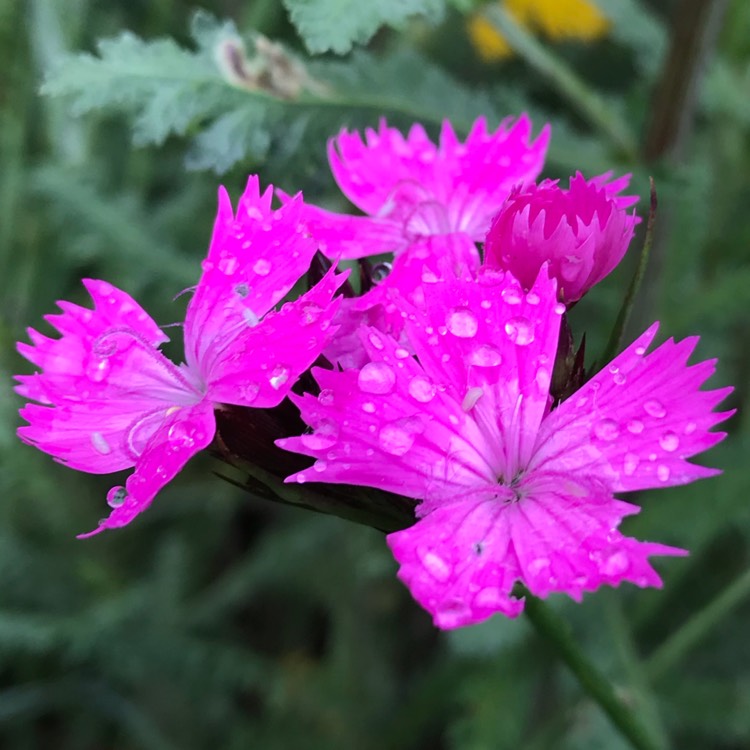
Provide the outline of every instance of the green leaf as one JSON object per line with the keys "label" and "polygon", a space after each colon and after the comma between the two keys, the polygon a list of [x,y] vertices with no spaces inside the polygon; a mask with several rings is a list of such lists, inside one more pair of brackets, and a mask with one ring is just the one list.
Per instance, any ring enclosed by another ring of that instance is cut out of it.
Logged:
{"label": "green leaf", "polygon": [[283,0],[292,21],[312,54],[330,51],[340,54],[349,53],[354,43],[367,43],[382,25],[399,27],[412,16],[425,14],[435,21],[441,16],[444,4],[442,0],[382,0],[362,3],[357,0]]}

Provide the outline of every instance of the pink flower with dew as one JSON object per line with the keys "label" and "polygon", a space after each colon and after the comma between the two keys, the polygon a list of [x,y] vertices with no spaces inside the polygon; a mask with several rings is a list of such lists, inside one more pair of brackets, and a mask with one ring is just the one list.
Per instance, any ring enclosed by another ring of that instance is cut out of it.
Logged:
{"label": "pink flower with dew", "polygon": [[344,131],[329,142],[329,160],[333,174],[343,192],[351,202],[368,216],[360,217],[337,214],[309,205],[305,206],[305,219],[322,252],[332,259],[357,258],[384,253],[401,253],[421,238],[461,232],[475,242],[483,240],[494,216],[514,186],[530,184],[542,170],[550,135],[549,126],[545,126],[535,141],[531,137],[531,122],[525,114],[514,120],[510,118],[503,121],[495,132],[489,134],[484,117],[475,121],[465,142],[459,141],[450,123],[444,121],[437,146],[432,142],[421,125],[414,124],[406,137],[382,120],[378,130],[366,129],[364,141],[360,133]]}
{"label": "pink flower with dew", "polygon": [[568,189],[559,188],[556,181],[546,180],[537,185],[513,191],[494,219],[485,241],[485,263],[492,267],[511,271],[527,290],[533,284],[542,265],[548,263],[550,274],[557,279],[560,299],[568,304],[575,302],[616,267],[626,252],[639,219],[625,210],[639,200],[636,196],[617,196],[629,183],[629,174],[609,182],[610,173],[587,180],[578,172],[570,181]]}
{"label": "pink flower with dew", "polygon": [[719,442],[725,435],[708,431],[730,414],[711,411],[732,389],[698,390],[715,369],[712,361],[686,365],[697,338],[666,342],[649,354],[645,353],[657,330],[656,324],[567,400],[552,410],[549,389],[564,305],[556,299],[556,284],[544,268],[528,293],[510,273],[486,270],[477,281],[444,281],[424,286],[424,310],[402,303],[409,349],[377,330],[362,329],[362,340],[371,360],[360,369],[342,372],[314,369],[322,393],[294,399],[313,433],[278,441],[279,446],[316,458],[313,466],[286,481],[320,481],[376,487],[420,500],[416,525],[388,536],[388,542],[400,567],[399,576],[441,629],[480,622],[498,611],[513,618],[524,604],[510,595],[518,580],[539,597],[560,591],[579,601],[583,592],[629,580],[640,587],[662,584],[648,559],[652,555],[681,555],[683,550],[627,537],[617,530],[622,518],[640,509],[613,497],[613,493],[682,484],[718,473],[685,460]]}
{"label": "pink flower with dew", "polygon": [[188,307],[184,326],[185,364],[175,365],[158,350],[169,338],[128,294],[103,281],[83,280],[95,306],[92,310],[64,301],[58,303],[63,313],[44,318],[62,335],[53,340],[29,328],[30,344],[18,343],[19,352],[42,371],[19,377],[18,393],[38,404],[28,404],[19,412],[29,424],[19,428],[19,437],[73,468],[92,473],[108,473],[135,467],[124,487],[113,487],[106,498],[113,511],[88,535],[127,524],[148,507],[157,493],[179,472],[191,456],[208,446],[215,434],[214,408],[222,403],[265,408],[281,403],[300,374],[313,363],[336,329],[331,323],[339,301],[331,298],[346,276],[330,274],[296,301],[273,310],[307,269],[317,248],[300,223],[301,198],[294,199],[281,210],[271,211],[272,187],[260,195],[258,179],[251,176],[235,217],[228,194],[222,189],[211,244],[198,285]]}

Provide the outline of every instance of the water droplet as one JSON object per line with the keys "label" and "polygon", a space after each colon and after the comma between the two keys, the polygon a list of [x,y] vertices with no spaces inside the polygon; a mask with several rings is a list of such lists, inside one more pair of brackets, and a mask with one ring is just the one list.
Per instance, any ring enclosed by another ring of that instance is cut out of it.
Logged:
{"label": "water droplet", "polygon": [[251,308],[243,307],[242,311],[242,315],[245,322],[251,328],[256,326],[259,322],[259,318]]}
{"label": "water droplet", "polygon": [[684,431],[686,435],[689,435],[696,431],[697,426],[695,422],[690,422],[685,425]]}
{"label": "water droplet", "polygon": [[623,385],[626,381],[626,377],[622,372],[618,372],[613,375],[613,382],[617,385]]}
{"label": "water droplet", "polygon": [[632,434],[639,434],[643,432],[644,428],[643,422],[637,419],[633,419],[628,421],[626,425],[626,429]]}
{"label": "water droplet", "polygon": [[376,334],[371,332],[368,336],[368,339],[370,343],[375,349],[380,350],[384,349],[384,344],[381,338]]}
{"label": "water droplet", "polygon": [[415,438],[415,433],[397,421],[383,426],[378,435],[379,444],[382,449],[388,453],[398,456],[404,455],[413,446]]}
{"label": "water droplet", "polygon": [[516,287],[511,287],[504,288],[501,293],[501,297],[507,304],[512,305],[516,305],[521,303],[522,299],[522,294],[520,290]]}
{"label": "water droplet", "polygon": [[614,420],[610,418],[605,418],[595,424],[593,430],[594,436],[601,440],[609,442],[614,440],[619,436],[620,430],[618,423]]}
{"label": "water droplet", "polygon": [[256,261],[253,266],[253,271],[259,276],[266,276],[270,273],[271,269],[271,263],[267,260],[261,258]]}
{"label": "water droplet", "polygon": [[334,402],[334,392],[330,389],[322,389],[318,397],[318,401],[321,405],[326,406],[332,405]]}
{"label": "water droplet", "polygon": [[180,447],[184,447],[191,448],[194,444],[193,430],[188,428],[184,422],[175,422],[169,429],[167,435],[167,440],[172,443]]}
{"label": "water droplet", "polygon": [[260,390],[259,384],[251,381],[240,385],[239,389],[240,397],[247,403],[251,403],[258,397]]}
{"label": "water droplet", "polygon": [[408,387],[409,394],[417,401],[421,403],[427,403],[434,398],[436,391],[434,384],[425,376],[421,375],[416,375],[410,380]]}
{"label": "water droplet", "polygon": [[111,447],[100,431],[91,433],[91,443],[97,452],[103,455],[108,455],[112,451]]}
{"label": "water droplet", "polygon": [[461,338],[471,338],[475,336],[478,330],[478,322],[476,316],[469,310],[465,308],[456,308],[449,312],[446,319],[447,329],[455,336]]}
{"label": "water droplet", "polygon": [[556,303],[553,309],[554,313],[558,315],[562,315],[564,314],[566,310],[566,306],[562,303]]}
{"label": "water droplet", "polygon": [[451,577],[451,568],[449,564],[434,552],[427,550],[420,550],[418,554],[426,570],[439,582],[445,582]]}
{"label": "water droplet", "polygon": [[644,403],[643,407],[647,414],[656,418],[663,418],[667,413],[665,408],[661,402],[655,399],[650,399]]}
{"label": "water droplet", "polygon": [[321,460],[317,460],[313,465],[313,469],[317,472],[322,472],[326,470],[327,468],[327,464],[325,461]]}
{"label": "water droplet", "polygon": [[394,371],[389,365],[384,362],[369,362],[360,371],[358,377],[358,386],[363,392],[377,394],[385,394],[392,391],[396,381],[396,376]]}
{"label": "water droplet", "polygon": [[657,467],[657,476],[660,481],[665,482],[669,479],[671,473],[669,467],[665,465],[661,464]]}
{"label": "water droplet", "polygon": [[376,407],[374,403],[369,401],[362,403],[362,410],[366,412],[367,413],[373,413],[376,411]]}
{"label": "water droplet", "polygon": [[521,316],[512,318],[505,323],[505,331],[512,342],[519,346],[525,346],[531,344],[534,340],[534,329],[529,320]]}
{"label": "water droplet", "polygon": [[396,358],[402,360],[407,358],[410,356],[409,351],[401,347],[400,347],[395,350],[394,355]]}
{"label": "water droplet", "polygon": [[624,551],[618,551],[608,557],[601,567],[602,574],[606,576],[619,576],[626,572],[630,566],[629,558]]}
{"label": "water droplet", "polygon": [[304,473],[298,473],[300,474],[296,475],[295,480],[298,484],[303,484],[307,481],[306,476]]}
{"label": "water droplet", "polygon": [[624,465],[623,470],[626,476],[632,476],[635,472],[640,462],[639,458],[636,454],[630,453],[626,453],[624,460]]}
{"label": "water droplet", "polygon": [[111,369],[111,361],[107,357],[102,358],[94,356],[90,359],[86,370],[86,374],[89,379],[94,382],[101,382],[105,380]]}
{"label": "water droplet", "polygon": [[499,351],[494,347],[488,344],[483,344],[472,351],[467,358],[468,363],[472,365],[484,367],[492,367],[500,365],[502,361],[502,357]]}
{"label": "water droplet", "polygon": [[110,489],[107,494],[106,497],[107,504],[113,509],[121,506],[127,498],[128,494],[126,488],[123,486],[115,486]]}
{"label": "water droplet", "polygon": [[324,419],[319,422],[313,434],[303,434],[300,439],[303,445],[310,450],[326,450],[332,447],[337,442],[339,434],[339,428],[337,423],[332,420]]}
{"label": "water droplet", "polygon": [[668,431],[662,435],[659,441],[660,444],[663,449],[668,452],[674,452],[679,447],[680,441],[678,436],[673,431]]}
{"label": "water droplet", "polygon": [[462,410],[466,412],[470,411],[484,394],[483,388],[479,387],[473,387],[468,390],[462,402],[461,406]]}
{"label": "water droplet", "polygon": [[543,557],[531,561],[527,566],[527,571],[533,576],[537,576],[540,572],[544,570],[549,569],[550,565],[550,561],[547,557]]}
{"label": "water droplet", "polygon": [[644,346],[639,346],[634,349],[636,355],[641,356],[645,353],[646,349]]}
{"label": "water droplet", "polygon": [[233,275],[236,271],[239,265],[238,259],[234,256],[228,256],[220,260],[218,266],[219,271],[229,276]]}
{"label": "water droplet", "polygon": [[313,303],[307,303],[301,309],[301,321],[303,325],[310,325],[317,321],[323,311],[321,307]]}
{"label": "water droplet", "polygon": [[269,383],[273,389],[277,390],[285,383],[286,383],[289,377],[289,370],[286,366],[279,364],[273,369],[269,378]]}
{"label": "water droplet", "polygon": [[551,375],[549,370],[544,367],[540,367],[536,373],[535,379],[538,387],[541,392],[547,393],[549,389],[551,380]]}
{"label": "water droplet", "polygon": [[540,302],[540,298],[538,294],[532,291],[527,293],[526,298],[527,303],[534,306],[538,305]]}

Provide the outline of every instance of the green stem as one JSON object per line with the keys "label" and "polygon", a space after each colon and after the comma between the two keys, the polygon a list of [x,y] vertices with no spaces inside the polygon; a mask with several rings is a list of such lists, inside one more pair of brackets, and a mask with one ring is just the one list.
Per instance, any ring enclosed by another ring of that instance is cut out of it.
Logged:
{"label": "green stem", "polygon": [[606,102],[582,80],[566,63],[528,33],[501,7],[497,3],[493,3],[484,10],[484,16],[502,35],[514,50],[559,93],[568,100],[589,123],[605,134],[613,144],[623,152],[629,160],[636,161],[638,151],[635,137],[625,126],[621,117],[610,109]]}
{"label": "green stem", "polygon": [[555,649],[560,657],[577,678],[585,692],[600,706],[620,732],[638,750],[662,750],[663,746],[654,739],[651,733],[642,722],[640,716],[619,697],[611,683],[587,658],[578,646],[567,623],[539,599],[525,593],[525,613],[534,627]]}
{"label": "green stem", "polygon": [[607,345],[605,352],[600,361],[600,367],[608,363],[619,353],[626,328],[632,313],[636,296],[645,277],[645,273],[648,265],[654,232],[657,204],[657,199],[653,177],[649,178],[650,186],[650,206],[646,232],[637,268],[630,284]]}
{"label": "green stem", "polygon": [[750,595],[750,568],[728,586],[711,602],[689,620],[655,650],[646,664],[647,673],[651,680],[661,679],[668,671],[682,660],[684,656],[706,637],[714,628],[726,618],[729,613]]}

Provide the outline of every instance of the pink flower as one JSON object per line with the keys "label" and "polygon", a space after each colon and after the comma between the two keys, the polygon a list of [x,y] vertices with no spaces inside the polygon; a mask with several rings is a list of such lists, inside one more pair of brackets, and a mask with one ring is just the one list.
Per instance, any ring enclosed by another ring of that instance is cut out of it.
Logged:
{"label": "pink flower", "polygon": [[680,549],[626,537],[617,529],[623,517],[638,512],[637,507],[614,498],[613,493],[682,484],[717,473],[685,460],[719,442],[725,435],[708,431],[729,415],[711,411],[732,389],[698,390],[714,370],[714,361],[686,366],[697,339],[665,343],[646,356],[644,352],[656,333],[656,324],[570,398],[552,409],[549,389],[563,307],[556,299],[556,283],[543,271],[527,294],[510,274],[486,270],[476,281],[456,280],[425,284],[423,310],[401,302],[409,348],[377,330],[363,328],[361,338],[371,360],[360,369],[341,372],[313,370],[322,393],[294,398],[313,433],[279,441],[281,447],[316,458],[314,466],[287,479],[367,485],[421,500],[416,525],[388,536],[388,542],[400,567],[399,576],[441,629],[479,622],[499,611],[513,618],[524,605],[510,594],[518,580],[538,597],[561,591],[578,600],[584,592],[629,580],[639,586],[660,586],[661,580],[648,561],[650,555],[681,555]]}
{"label": "pink flower", "polygon": [[296,301],[273,310],[307,269],[316,247],[299,222],[300,197],[279,211],[271,212],[272,187],[261,196],[257,178],[251,176],[235,217],[227,192],[220,190],[218,213],[203,274],[188,307],[184,326],[185,364],[175,365],[158,350],[169,338],[128,294],[103,281],[83,280],[94,302],[93,310],[59,301],[62,313],[45,318],[62,336],[53,340],[29,328],[32,345],[18,343],[19,352],[42,371],[19,378],[18,393],[39,404],[27,404],[20,413],[30,424],[19,428],[19,437],[73,468],[92,473],[110,473],[135,466],[124,487],[114,487],[106,497],[113,510],[89,536],[107,528],[123,526],[148,507],[156,494],[179,472],[191,456],[209,445],[215,434],[214,407],[223,403],[265,408],[280,404],[298,377],[316,359],[335,329],[330,323],[339,302],[330,300],[345,276],[331,273]]}
{"label": "pink flower", "polygon": [[485,241],[485,263],[489,266],[511,271],[526,289],[530,288],[543,264],[548,263],[551,275],[557,279],[560,299],[569,304],[578,300],[595,284],[608,275],[622,259],[631,241],[638,218],[625,210],[638,199],[634,196],[616,196],[629,184],[629,175],[607,183],[610,173],[587,180],[578,172],[571,180],[568,190],[558,187],[557,182],[548,180],[513,192],[493,220]]}
{"label": "pink flower", "polygon": [[423,237],[462,232],[475,242],[483,240],[491,221],[514,186],[528,184],[538,176],[542,169],[550,134],[549,127],[545,127],[535,141],[531,141],[531,121],[523,114],[514,122],[510,119],[503,121],[494,133],[487,133],[485,118],[477,119],[464,143],[460,142],[448,120],[443,123],[439,145],[432,143],[421,125],[414,125],[406,138],[382,121],[378,130],[366,129],[364,142],[359,133],[342,132],[329,142],[329,159],[334,176],[345,196],[368,216],[360,217],[336,214],[313,206],[305,206],[305,219],[322,252],[332,259],[356,258],[390,252],[398,254]]}

